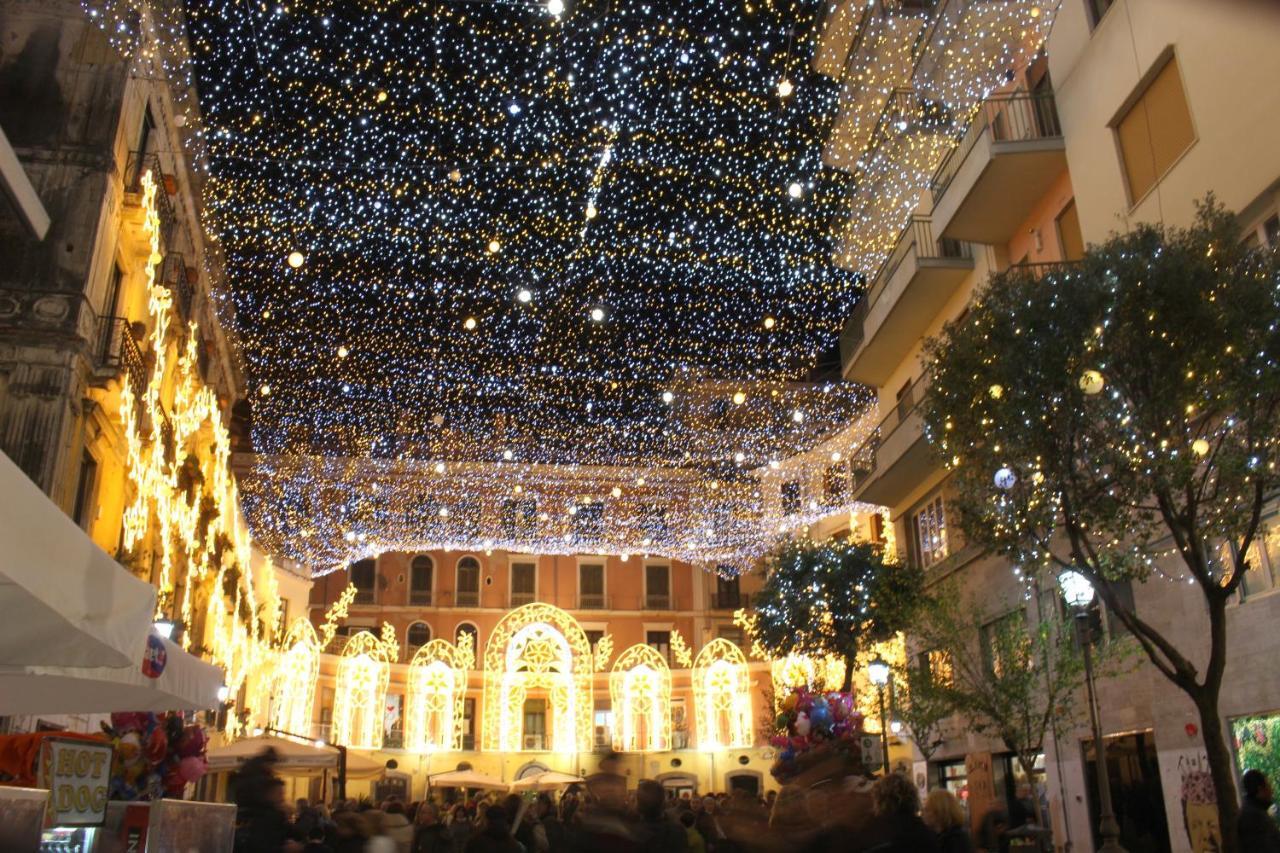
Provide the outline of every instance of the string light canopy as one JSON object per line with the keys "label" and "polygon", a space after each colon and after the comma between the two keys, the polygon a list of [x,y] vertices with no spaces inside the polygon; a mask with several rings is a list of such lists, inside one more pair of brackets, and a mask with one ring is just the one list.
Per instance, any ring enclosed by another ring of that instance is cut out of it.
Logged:
{"label": "string light canopy", "polygon": [[[237,471],[255,533],[267,547],[323,571],[378,549],[481,544],[495,536],[488,513],[404,490],[363,473],[400,463],[440,473],[482,465],[488,492],[470,500],[501,508],[520,477],[552,466],[591,476],[574,505],[586,505],[632,479],[681,483],[680,489],[652,494],[640,514],[615,511],[594,531],[562,532],[545,501],[533,511],[535,531],[499,538],[526,548],[652,552],[712,559],[749,550],[778,528],[749,472],[811,450],[866,412],[866,390],[837,380],[810,381],[861,292],[862,273],[834,243],[866,174],[823,165],[823,148],[837,110],[837,83],[812,71],[813,45],[828,9],[822,1],[699,4],[696,16],[680,3],[611,0],[539,3],[300,0],[286,5],[187,0],[184,14],[153,0],[83,0],[117,47],[159,57],[171,79],[197,82],[202,116],[185,127],[190,156],[210,177],[204,186],[206,229],[227,270],[223,317],[235,317],[250,381],[256,463]],[[966,98],[990,88],[1020,14],[1010,12],[978,27],[998,34],[963,46],[967,62],[928,65],[929,74]],[[412,535],[382,534],[348,523],[373,485],[377,502]],[[665,547],[637,530],[655,509],[688,522]],[[732,529],[725,516],[738,520],[739,540],[703,547],[698,530]]]}

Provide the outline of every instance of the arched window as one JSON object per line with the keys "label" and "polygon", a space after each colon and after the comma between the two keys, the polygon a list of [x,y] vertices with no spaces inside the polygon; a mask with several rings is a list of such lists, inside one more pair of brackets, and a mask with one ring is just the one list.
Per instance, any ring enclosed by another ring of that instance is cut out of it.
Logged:
{"label": "arched window", "polygon": [[432,559],[426,555],[419,555],[412,560],[410,574],[410,583],[409,604],[414,605],[430,605],[432,601],[434,566]]}
{"label": "arched window", "polygon": [[407,646],[414,648],[426,645],[431,640],[431,631],[429,626],[426,622],[418,621],[411,624],[408,629],[406,640]]}
{"label": "arched window", "polygon": [[455,631],[455,646],[463,634],[469,634],[472,640],[472,648],[477,650],[476,654],[479,655],[479,643],[478,630],[477,626],[469,622],[462,622],[457,627]]}
{"label": "arched window", "polygon": [[350,582],[356,589],[354,604],[371,604],[375,602],[376,569],[376,559],[369,558],[356,561],[350,565]]}
{"label": "arched window", "polygon": [[480,577],[480,563],[475,557],[466,556],[459,559],[457,564],[456,585],[456,606],[479,606]]}

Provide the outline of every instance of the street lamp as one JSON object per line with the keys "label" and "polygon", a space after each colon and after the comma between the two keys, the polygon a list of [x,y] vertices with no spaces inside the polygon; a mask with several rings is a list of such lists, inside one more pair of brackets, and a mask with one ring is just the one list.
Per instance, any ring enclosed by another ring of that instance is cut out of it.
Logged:
{"label": "street lamp", "polygon": [[1099,792],[1099,831],[1102,841],[1097,853],[1126,853],[1119,840],[1120,830],[1113,811],[1101,724],[1095,696],[1090,639],[1087,634],[1088,607],[1095,593],[1092,583],[1083,575],[1070,569],[1059,574],[1058,582],[1065,600],[1073,612],[1077,637],[1083,651],[1087,696],[1093,732],[1095,751],[1095,767]]}
{"label": "street lamp", "polygon": [[882,747],[882,762],[884,772],[887,776],[889,769],[888,740],[888,731],[885,702],[885,688],[889,681],[890,671],[889,664],[878,656],[868,664],[868,676],[873,685],[877,687],[878,697]]}

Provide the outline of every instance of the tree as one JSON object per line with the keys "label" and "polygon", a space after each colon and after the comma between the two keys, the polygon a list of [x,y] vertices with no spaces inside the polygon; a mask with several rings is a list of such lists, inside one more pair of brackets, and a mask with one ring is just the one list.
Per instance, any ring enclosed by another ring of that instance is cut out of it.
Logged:
{"label": "tree", "polygon": [[856,657],[866,644],[887,640],[906,628],[922,593],[923,573],[918,569],[884,560],[883,549],[874,544],[840,539],[825,542],[787,539],[765,561],[766,580],[743,621],[756,644],[772,658],[794,653],[814,656],[835,655],[847,662],[842,690],[849,691]]}
{"label": "tree", "polygon": [[929,664],[908,662],[894,669],[893,713],[900,720],[925,760],[929,761],[942,744],[942,727],[945,721],[957,711],[957,705],[943,671],[947,665],[935,655],[930,655]]}
{"label": "tree", "polygon": [[[1227,609],[1248,569],[1247,555],[1258,534],[1264,503],[1280,484],[1275,455],[1280,426],[1280,268],[1275,251],[1241,245],[1235,221],[1209,198],[1188,230],[1144,225],[1089,249],[1079,266],[1065,266],[1040,277],[1014,270],[995,276],[964,319],[948,325],[929,348],[934,377],[924,408],[927,437],[954,474],[960,523],[969,539],[1017,560],[1025,571],[1075,569],[1091,580],[1109,610],[1136,639],[1153,666],[1191,699],[1197,710],[1216,793],[1224,850],[1237,851],[1235,778],[1218,708],[1227,652]],[[1202,605],[1207,628],[1168,636],[1144,617],[1122,591],[1124,581],[1145,582],[1155,573],[1192,583]]]}
{"label": "tree", "polygon": [[964,599],[959,589],[948,584],[928,598],[913,634],[927,645],[935,664],[930,674],[931,686],[949,707],[966,714],[975,731],[997,737],[1016,757],[1034,791],[1033,804],[1037,824],[1045,825],[1035,784],[1034,764],[1049,731],[1063,732],[1075,719],[1075,700],[1083,684],[1083,659],[1071,628],[1055,608],[1043,608],[1033,624],[1022,607],[997,616],[974,607],[956,606]]}

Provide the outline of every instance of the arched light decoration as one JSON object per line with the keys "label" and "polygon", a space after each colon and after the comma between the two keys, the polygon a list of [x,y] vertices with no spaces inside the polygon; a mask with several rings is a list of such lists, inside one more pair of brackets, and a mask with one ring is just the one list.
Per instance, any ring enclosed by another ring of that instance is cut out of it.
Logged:
{"label": "arched light decoration", "polygon": [[591,747],[592,682],[594,661],[589,641],[577,620],[563,610],[542,602],[534,602],[510,611],[495,627],[486,646],[484,661],[484,707],[482,743],[486,751],[510,752],[524,750],[523,712],[526,699],[545,699],[548,711],[549,750],[564,753],[589,751]]}
{"label": "arched light decoration", "polygon": [[467,675],[474,658],[470,634],[462,634],[458,647],[442,639],[434,639],[419,648],[409,665],[404,731],[404,748],[412,752],[435,752],[460,750],[462,746],[464,705],[467,683]]}
{"label": "arched light decoration", "polygon": [[716,638],[702,648],[694,663],[692,672],[697,732],[700,749],[713,750],[750,747],[753,742],[750,679],[746,659],[739,647],[723,638]]}
{"label": "arched light decoration", "polygon": [[671,748],[671,674],[666,660],[656,649],[646,644],[636,644],[625,650],[614,663],[609,679],[610,695],[613,712],[613,749],[622,752],[664,751]]}
{"label": "arched light decoration", "polygon": [[319,639],[309,619],[299,616],[291,624],[284,643],[284,648],[276,662],[269,701],[271,709],[270,725],[277,730],[296,733],[307,733],[311,727],[316,681],[318,675],[320,647]]}
{"label": "arched light decoration", "polygon": [[781,703],[789,693],[800,686],[812,691],[838,690],[842,684],[846,670],[846,663],[836,655],[812,656],[792,653],[780,659],[772,660],[770,666],[776,710],[781,708]]}
{"label": "arched light decoration", "polygon": [[349,747],[368,749],[380,749],[383,743],[384,729],[384,709],[389,677],[390,656],[383,642],[368,631],[361,631],[350,638],[339,660],[337,670],[331,736],[333,743]]}

